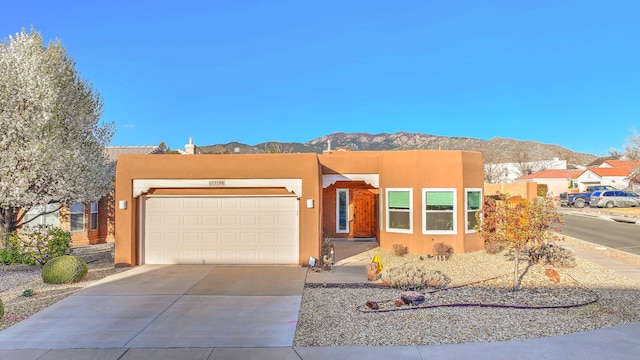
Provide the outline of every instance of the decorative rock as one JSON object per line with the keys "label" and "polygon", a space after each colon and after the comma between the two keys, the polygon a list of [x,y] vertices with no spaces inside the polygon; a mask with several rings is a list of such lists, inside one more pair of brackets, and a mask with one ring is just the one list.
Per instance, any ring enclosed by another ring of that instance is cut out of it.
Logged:
{"label": "decorative rock", "polygon": [[377,310],[379,309],[379,305],[376,302],[372,301],[367,301],[365,305],[371,309],[373,310]]}
{"label": "decorative rock", "polygon": [[376,281],[378,277],[377,271],[378,269],[378,264],[376,263],[371,263],[367,265],[368,280],[371,281]]}
{"label": "decorative rock", "polygon": [[395,300],[394,303],[395,306],[398,307],[406,305],[404,301],[402,300]]}
{"label": "decorative rock", "polygon": [[414,291],[406,291],[401,293],[401,298],[406,304],[410,304],[414,306],[418,305],[425,301],[425,295],[421,293]]}
{"label": "decorative rock", "polygon": [[560,278],[558,272],[553,269],[549,268],[545,270],[545,275],[552,281],[556,283],[558,283],[560,282]]}

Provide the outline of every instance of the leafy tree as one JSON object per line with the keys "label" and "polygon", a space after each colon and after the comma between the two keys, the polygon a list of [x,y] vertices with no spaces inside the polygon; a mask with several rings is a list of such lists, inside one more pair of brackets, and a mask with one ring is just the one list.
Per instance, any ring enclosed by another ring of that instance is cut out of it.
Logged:
{"label": "leafy tree", "polygon": [[539,197],[531,201],[521,200],[516,202],[502,201],[492,201],[489,206],[483,207],[482,220],[478,228],[479,234],[488,242],[498,242],[515,251],[513,291],[519,290],[519,280],[518,282],[520,252],[528,247],[534,248],[558,239],[558,235],[553,231],[560,231],[555,224],[561,224],[560,217],[551,198]]}
{"label": "leafy tree", "polygon": [[104,150],[113,135],[113,123],[102,123],[102,98],[76,71],[75,64],[58,39],[44,46],[41,35],[32,28],[30,34],[24,30],[0,42],[0,126],[3,130],[0,135],[0,233],[6,246],[9,234],[23,225],[26,211],[36,206],[57,203],[63,205],[96,201],[112,189],[112,168],[108,165]]}
{"label": "leafy tree", "polygon": [[173,150],[163,141],[159,143],[158,148],[160,148],[164,154],[179,154],[181,153],[177,150]]}

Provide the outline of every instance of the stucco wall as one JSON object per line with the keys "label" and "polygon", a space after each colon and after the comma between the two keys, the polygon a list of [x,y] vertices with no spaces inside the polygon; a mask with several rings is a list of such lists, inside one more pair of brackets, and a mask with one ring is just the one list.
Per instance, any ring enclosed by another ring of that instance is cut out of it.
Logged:
{"label": "stucco wall", "polygon": [[[128,201],[127,209],[123,210],[116,205],[116,247],[115,262],[121,265],[135,265],[139,263],[138,224],[138,198],[133,197],[133,179],[275,179],[288,178],[301,179],[303,183],[300,212],[300,259],[308,259],[310,255],[317,257],[319,252],[321,228],[319,206],[308,209],[305,205],[307,199],[313,199],[316,204],[320,203],[321,189],[320,168],[315,154],[216,154],[183,156],[179,155],[121,155],[118,160],[116,175],[116,204],[121,200]],[[202,189],[205,193],[211,189]]]}
{"label": "stucco wall", "polygon": [[[120,155],[117,166],[115,199],[116,232],[116,265],[135,265],[139,263],[138,212],[138,198],[133,195],[133,179],[302,179],[302,193],[300,197],[300,265],[306,265],[310,255],[319,259],[323,228],[323,210],[328,206],[333,206],[335,212],[335,204],[325,204],[322,200],[322,174],[374,174],[379,184],[379,242],[383,248],[392,250],[393,244],[399,243],[409,247],[410,253],[431,254],[435,243],[444,242],[452,246],[457,253],[483,249],[483,241],[475,232],[465,232],[465,189],[483,189],[483,161],[479,152],[414,150],[410,151],[350,152],[336,152],[321,154],[237,154],[215,155]],[[422,188],[454,188],[456,192],[456,208],[457,234],[422,234]],[[386,192],[387,188],[411,188],[413,192],[413,228],[411,233],[394,233],[386,231]],[[176,191],[180,193],[211,193],[212,189],[159,189],[150,191]],[[119,209],[117,204],[122,200],[127,202],[127,209]],[[314,208],[306,208],[307,199],[315,200]]]}
{"label": "stucco wall", "polygon": [[517,182],[515,183],[484,184],[485,195],[495,195],[496,193],[507,194],[510,196],[519,196],[529,200],[534,199],[537,195],[537,183],[533,182]]}
{"label": "stucco wall", "polygon": [[[319,158],[325,172],[334,172],[350,174],[379,174],[380,204],[379,221],[380,225],[379,240],[381,248],[391,250],[396,243],[408,246],[411,253],[432,254],[434,244],[441,242],[449,244],[459,253],[484,249],[482,240],[476,233],[465,233],[464,194],[465,188],[483,188],[483,164],[481,154],[476,152],[450,151],[434,151],[416,150],[410,151],[363,152],[338,152],[322,154]],[[458,228],[457,235],[422,234],[422,188],[456,188],[456,212]],[[387,224],[385,190],[389,188],[411,188],[413,197],[413,228],[410,234],[385,231]]]}

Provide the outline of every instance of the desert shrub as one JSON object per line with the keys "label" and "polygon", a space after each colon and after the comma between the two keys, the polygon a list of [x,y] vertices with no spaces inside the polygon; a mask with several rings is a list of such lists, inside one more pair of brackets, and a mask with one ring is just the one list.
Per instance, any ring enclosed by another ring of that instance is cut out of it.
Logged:
{"label": "desert shrub", "polygon": [[387,269],[383,271],[382,276],[383,280],[391,286],[397,288],[404,290],[419,290],[427,288],[444,288],[450,283],[450,279],[443,273],[439,271],[426,269],[422,266],[411,264],[406,264],[408,265],[396,266]]}
{"label": "desert shrub", "polygon": [[575,267],[576,265],[575,255],[573,251],[558,245],[549,243],[541,245],[540,247],[529,249],[526,252],[531,263],[542,263],[548,265],[567,267]]}
{"label": "desert shrub", "polygon": [[321,250],[321,257],[323,264],[329,265],[333,265],[334,259],[334,255],[331,253],[334,248],[334,245],[333,238],[325,234],[323,237],[323,240]]}
{"label": "desert shrub", "polygon": [[544,197],[546,197],[548,193],[548,185],[546,184],[537,184],[537,196]]}
{"label": "desert shrub", "polygon": [[450,258],[453,253],[453,249],[450,245],[440,242],[442,243],[438,243],[434,244],[433,249],[434,254],[437,258],[447,260]]}
{"label": "desert shrub", "polygon": [[0,298],[0,318],[1,320],[4,314],[4,306],[2,301]]}
{"label": "desert shrub", "polygon": [[486,241],[485,244],[485,251],[489,254],[497,254],[503,251],[504,249],[504,245],[497,241]]}
{"label": "desert shrub", "polygon": [[39,225],[31,229],[23,229],[17,237],[17,246],[18,250],[22,255],[22,262],[33,266],[36,262],[43,265],[52,258],[69,254],[71,245],[71,233],[56,227],[54,228],[43,225]]}
{"label": "desert shrub", "polygon": [[401,257],[408,254],[409,252],[409,251],[408,247],[400,244],[393,244],[393,248],[394,252],[395,255]]}
{"label": "desert shrub", "polygon": [[79,257],[68,255],[52,258],[42,267],[42,278],[45,283],[54,284],[67,284],[83,280],[88,275],[88,267],[85,261]]}

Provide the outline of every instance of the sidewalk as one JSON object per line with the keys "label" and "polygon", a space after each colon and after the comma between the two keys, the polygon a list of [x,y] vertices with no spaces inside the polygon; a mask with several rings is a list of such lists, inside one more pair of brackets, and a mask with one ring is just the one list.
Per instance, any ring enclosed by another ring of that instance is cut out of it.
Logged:
{"label": "sidewalk", "polygon": [[[631,324],[618,326],[591,331],[543,338],[502,342],[461,344],[451,345],[368,347],[277,347],[251,348],[130,348],[41,350],[0,350],[0,359],[32,360],[67,359],[73,360],[80,359],[129,360],[138,359],[301,359],[309,360],[344,359],[511,359],[516,358],[525,360],[546,359],[638,359],[640,355],[640,322]],[[334,282],[359,283],[366,279],[366,266],[371,260],[372,252],[366,251],[378,244],[351,242],[338,242],[336,246],[336,256],[339,260],[332,272],[307,273],[306,282]],[[608,267],[640,283],[640,267],[616,260],[603,253],[570,246],[575,252],[577,257]]]}

